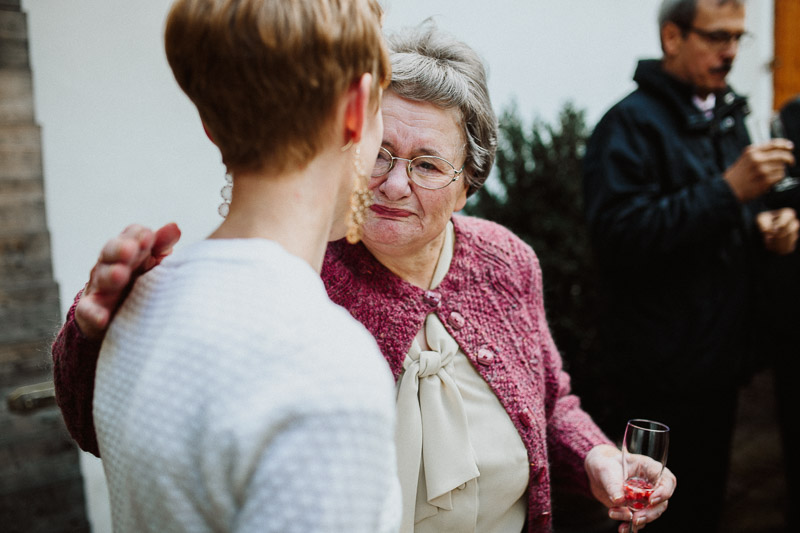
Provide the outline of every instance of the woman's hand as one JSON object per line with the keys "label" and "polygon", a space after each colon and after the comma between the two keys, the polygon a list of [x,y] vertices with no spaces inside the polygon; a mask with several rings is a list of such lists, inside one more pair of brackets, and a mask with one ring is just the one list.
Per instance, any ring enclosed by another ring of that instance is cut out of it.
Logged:
{"label": "woman's hand", "polygon": [[170,223],[155,231],[139,225],[128,226],[120,235],[107,242],[90,274],[90,278],[75,309],[75,320],[82,333],[90,339],[99,340],[103,338],[113,315],[124,300],[137,277],[157,265],[170,253],[182,234],[176,224]]}
{"label": "woman's hand", "polygon": [[592,493],[596,499],[609,508],[609,517],[615,520],[625,521],[619,527],[619,533],[626,533],[629,529],[629,522],[633,516],[638,528],[642,528],[645,524],[657,519],[667,509],[668,501],[676,488],[676,478],[670,470],[665,468],[660,480],[653,493],[648,507],[633,514],[626,506],[623,492],[622,451],[610,445],[599,445],[590,450],[585,459],[585,467],[589,480]]}

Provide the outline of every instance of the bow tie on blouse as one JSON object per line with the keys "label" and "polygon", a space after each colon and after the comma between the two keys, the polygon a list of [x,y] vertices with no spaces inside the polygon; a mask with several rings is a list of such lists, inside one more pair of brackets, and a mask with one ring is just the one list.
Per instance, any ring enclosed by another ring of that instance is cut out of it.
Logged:
{"label": "bow tie on blouse", "polygon": [[[404,362],[405,370],[397,392],[398,414],[397,453],[403,500],[402,533],[413,531],[415,521],[437,513],[438,509],[452,510],[451,491],[464,488],[467,482],[478,477],[479,472],[469,437],[467,418],[461,394],[453,377],[455,356],[459,349],[436,315],[432,314],[426,318],[425,331],[430,350],[422,350],[416,338]],[[426,482],[423,487],[417,486],[422,477],[421,468]],[[477,487],[473,482],[469,488],[477,494]]]}

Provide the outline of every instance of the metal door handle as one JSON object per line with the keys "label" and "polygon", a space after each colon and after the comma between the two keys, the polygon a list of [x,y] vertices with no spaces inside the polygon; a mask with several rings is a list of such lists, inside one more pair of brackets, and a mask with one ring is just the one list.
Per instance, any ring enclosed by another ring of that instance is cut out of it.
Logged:
{"label": "metal door handle", "polygon": [[7,399],[9,410],[14,412],[27,413],[46,407],[55,405],[55,398],[54,383],[51,381],[19,387],[8,394]]}

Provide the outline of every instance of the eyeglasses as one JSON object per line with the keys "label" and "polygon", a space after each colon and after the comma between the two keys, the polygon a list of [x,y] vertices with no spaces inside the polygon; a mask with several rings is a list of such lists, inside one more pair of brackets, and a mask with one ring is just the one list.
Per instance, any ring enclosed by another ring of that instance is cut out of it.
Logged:
{"label": "eyeglasses", "polygon": [[688,27],[685,31],[693,32],[699,36],[709,44],[713,48],[720,50],[729,46],[733,43],[740,45],[747,43],[751,39],[752,34],[748,32],[737,32],[733,33],[722,30],[709,31],[694,27]]}
{"label": "eyeglasses", "polygon": [[410,159],[393,156],[386,148],[380,147],[372,173],[372,177],[380,177],[386,175],[393,169],[395,160],[407,161],[407,173],[411,181],[424,189],[435,190],[444,188],[459,179],[464,167],[458,170],[446,159],[436,156],[420,156]]}

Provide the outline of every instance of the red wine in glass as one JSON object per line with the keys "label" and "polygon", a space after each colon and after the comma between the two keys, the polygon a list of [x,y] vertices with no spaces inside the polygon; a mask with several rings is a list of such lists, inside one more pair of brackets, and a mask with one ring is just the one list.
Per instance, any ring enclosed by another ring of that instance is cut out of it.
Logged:
{"label": "red wine in glass", "polygon": [[626,480],[623,488],[627,506],[632,509],[637,510],[643,509],[649,505],[649,501],[654,489],[654,485],[646,479],[638,477],[633,477]]}
{"label": "red wine in glass", "polygon": [[[642,510],[649,506],[650,498],[660,478],[666,464],[669,440],[669,428],[661,423],[643,419],[634,419],[627,422],[622,449],[623,454],[622,461],[624,485],[623,490],[626,500],[626,506],[633,512]],[[630,530],[635,533],[636,529],[632,521]]]}

